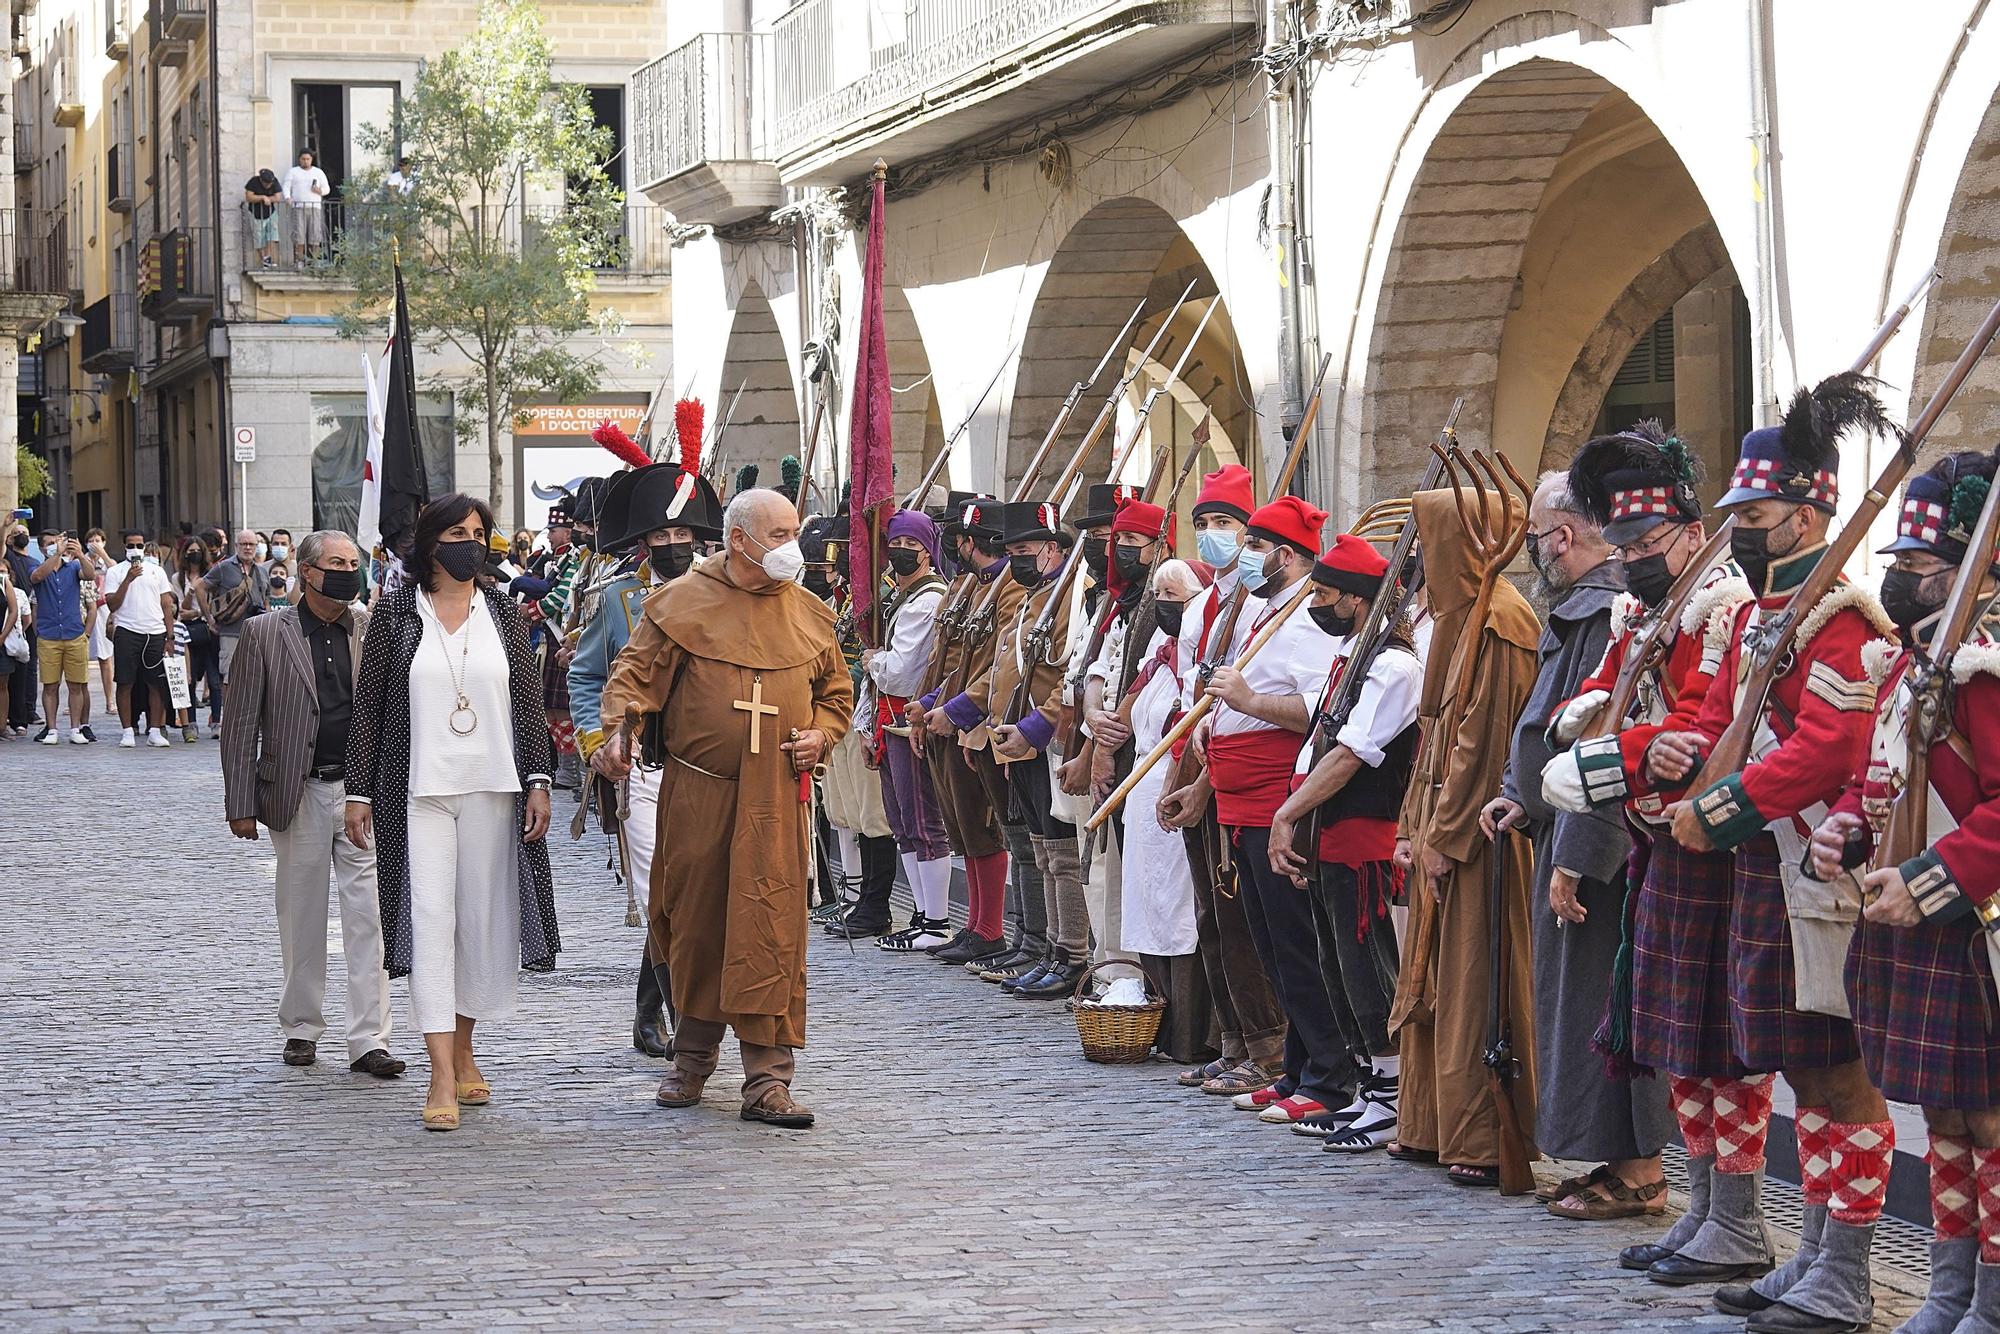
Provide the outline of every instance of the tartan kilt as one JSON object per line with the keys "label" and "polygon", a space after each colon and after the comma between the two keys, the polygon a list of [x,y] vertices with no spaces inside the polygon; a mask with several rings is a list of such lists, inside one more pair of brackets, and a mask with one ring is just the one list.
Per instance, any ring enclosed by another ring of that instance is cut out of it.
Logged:
{"label": "tartan kilt", "polygon": [[1729,932],[1733,858],[1727,853],[1694,853],[1663,832],[1653,841],[1647,875],[1637,904],[1634,929],[1632,1057],[1639,1063],[1665,1073],[1693,1078],[1739,1078],[1748,1073],[1733,1052],[1730,1016]]}
{"label": "tartan kilt", "polygon": [[1769,833],[1760,833],[1734,850],[1729,949],[1732,1047],[1737,1058],[1752,1072],[1827,1068],[1851,1062],[1860,1057],[1851,1021],[1795,1009],[1795,978],[1790,929],[1776,843]]}
{"label": "tartan kilt", "polygon": [[570,707],[567,670],[559,665],[560,635],[549,629],[542,638],[543,697],[545,708],[552,712],[567,712]]}
{"label": "tartan kilt", "polygon": [[1980,923],[1969,915],[1959,920],[1898,928],[1861,921],[1849,951],[1844,975],[1864,1064],[1872,1082],[1891,1100],[1944,1109],[1975,1111],[2000,1106],[2000,1038],[1993,1030],[1994,985]]}

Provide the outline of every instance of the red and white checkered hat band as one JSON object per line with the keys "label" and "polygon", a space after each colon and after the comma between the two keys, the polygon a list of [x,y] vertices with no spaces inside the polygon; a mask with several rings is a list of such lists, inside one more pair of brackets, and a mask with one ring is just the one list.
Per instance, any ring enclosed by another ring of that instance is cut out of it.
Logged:
{"label": "red and white checkered hat band", "polygon": [[1776,476],[1778,468],[1777,461],[1770,459],[1744,459],[1738,464],[1732,477],[1732,489],[1738,488],[1765,491],[1783,499],[1813,501],[1831,505],[1837,503],[1837,475],[1831,471],[1819,470],[1813,474],[1811,486],[1802,495],[1789,492],[1780,485]]}
{"label": "red and white checkered hat band", "polygon": [[1898,530],[1899,536],[1913,538],[1929,544],[1937,544],[1942,539],[1947,515],[1944,506],[1917,499],[1906,500],[1899,521]]}
{"label": "red and white checkered hat band", "polygon": [[1611,521],[1616,522],[1628,519],[1651,516],[1672,516],[1678,512],[1672,487],[1660,486],[1613,492]]}

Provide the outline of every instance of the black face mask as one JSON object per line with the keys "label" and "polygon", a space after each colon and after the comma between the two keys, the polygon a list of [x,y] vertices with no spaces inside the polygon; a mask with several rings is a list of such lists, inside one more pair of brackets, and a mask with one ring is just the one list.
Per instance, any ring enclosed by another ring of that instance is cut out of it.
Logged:
{"label": "black face mask", "polygon": [[1641,558],[1624,562],[1624,573],[1628,590],[1648,607],[1657,607],[1663,602],[1671,588],[1676,576],[1669,571],[1666,552],[1657,552]]}
{"label": "black face mask", "polygon": [[803,573],[802,582],[805,588],[816,597],[825,600],[832,596],[832,588],[829,574],[821,569],[809,568]]}
{"label": "black face mask", "polygon": [[454,579],[462,582],[471,580],[484,568],[487,551],[486,544],[475,540],[440,542],[434,550],[434,559],[437,565]]}
{"label": "black face mask", "polygon": [[1731,531],[1731,555],[1758,596],[1764,592],[1773,554],[1769,548],[1770,529],[1749,529],[1738,527]]}
{"label": "black face mask", "polygon": [[1883,574],[1880,597],[1882,607],[1896,625],[1906,632],[1937,611],[1942,605],[1942,599],[1931,603],[1921,597],[1922,585],[1929,576],[1906,570],[1892,569]]}
{"label": "black face mask", "polygon": [[1009,569],[1014,580],[1024,587],[1033,588],[1040,582],[1041,575],[1038,556],[1031,554],[1015,554],[1008,557]]}
{"label": "black face mask", "polygon": [[1084,553],[1083,558],[1087,568],[1094,577],[1101,581],[1105,578],[1108,566],[1108,539],[1103,537],[1087,537],[1083,539]]}
{"label": "black face mask", "polygon": [[917,571],[922,552],[906,548],[891,548],[888,553],[888,559],[891,568],[899,578],[913,576]]}
{"label": "black face mask", "polygon": [[1137,583],[1143,579],[1148,568],[1148,564],[1143,555],[1143,548],[1126,545],[1122,545],[1112,549],[1112,557],[1118,577],[1122,583],[1129,585]]}
{"label": "black face mask", "polygon": [[1525,553],[1531,567],[1538,573],[1543,573],[1543,560],[1540,549],[1541,539],[1546,535],[1530,532],[1525,535]]}
{"label": "black face mask", "polygon": [[1332,606],[1311,605],[1306,609],[1317,626],[1325,633],[1336,638],[1348,636],[1352,633],[1356,618],[1352,615],[1340,616]]}
{"label": "black face mask", "polygon": [[16,534],[10,540],[11,547],[17,551],[23,551],[28,547],[30,539],[26,534]]}
{"label": "black face mask", "polygon": [[362,578],[360,570],[327,569],[320,567],[321,579],[318,592],[327,599],[342,603],[350,602],[361,592]]}
{"label": "black face mask", "polygon": [[647,549],[648,559],[654,572],[663,579],[671,580],[687,572],[693,565],[693,543],[667,542],[649,545]]}
{"label": "black face mask", "polygon": [[1181,632],[1186,604],[1156,601],[1154,605],[1156,620],[1159,629],[1170,636],[1178,637]]}

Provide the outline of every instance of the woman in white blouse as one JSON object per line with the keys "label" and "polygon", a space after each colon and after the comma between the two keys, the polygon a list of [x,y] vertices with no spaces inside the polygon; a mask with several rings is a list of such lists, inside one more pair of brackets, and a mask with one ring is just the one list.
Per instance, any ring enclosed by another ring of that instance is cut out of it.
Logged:
{"label": "woman in white blouse", "polygon": [[376,842],[386,962],[392,977],[409,975],[412,1019],[424,1036],[432,1074],[422,1122],[431,1130],[455,1130],[461,1106],[485,1106],[492,1094],[472,1049],[475,1024],[511,1014],[520,969],[548,970],[559,946],[544,835],[549,825],[551,756],[538,672],[522,617],[486,577],[487,543],[493,520],[485,504],[462,494],[427,503],[416,522],[403,587],[379,601],[366,633],[347,752],[347,835],[363,847]]}

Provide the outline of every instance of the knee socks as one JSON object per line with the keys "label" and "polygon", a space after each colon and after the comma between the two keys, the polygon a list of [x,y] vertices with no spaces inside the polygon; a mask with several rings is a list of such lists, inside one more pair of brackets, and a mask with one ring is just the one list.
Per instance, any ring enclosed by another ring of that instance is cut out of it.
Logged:
{"label": "knee socks", "polygon": [[1796,1131],[1803,1198],[1808,1206],[1830,1206],[1833,1188],[1833,1157],[1830,1139],[1831,1114],[1829,1108],[1800,1106],[1796,1110]]}
{"label": "knee socks", "polygon": [[915,915],[920,918],[928,918],[930,914],[926,907],[922,883],[918,870],[918,864],[915,854],[899,850],[899,860],[902,867],[905,879],[911,891]]}
{"label": "knee socks", "polygon": [[1834,1180],[1829,1205],[1829,1218],[1853,1226],[1871,1225],[1879,1220],[1884,1206],[1894,1145],[1894,1123],[1885,1120],[1867,1123],[1830,1123],[1829,1132],[1834,1154]]}
{"label": "knee socks", "polygon": [[949,911],[949,897],[952,868],[950,859],[946,857],[927,861],[915,861],[915,875],[912,881],[913,890],[925,916],[936,921],[948,920]]}
{"label": "knee socks", "polygon": [[1973,1151],[1978,1193],[1977,1207],[1980,1248],[1979,1261],[1986,1265],[2000,1265],[2000,1148],[1991,1149],[1975,1147]]}
{"label": "knee socks", "polygon": [[967,858],[970,907],[969,928],[976,934],[988,940],[998,938],[1002,930],[1002,910],[1005,898],[1009,858],[1003,851]]}
{"label": "knee socks", "polygon": [[854,831],[835,824],[834,829],[838,843],[839,853],[844,877],[850,883],[858,883],[862,874],[862,865],[859,835]]}
{"label": "knee socks", "polygon": [[1715,1127],[1712,1106],[1711,1080],[1672,1074],[1669,1078],[1669,1089],[1672,1106],[1688,1157],[1692,1159],[1715,1156],[1717,1151]]}
{"label": "knee socks", "polygon": [[1759,1173],[1763,1170],[1772,1101],[1772,1076],[1767,1074],[1740,1078],[1715,1078],[1703,1081],[1709,1090],[1709,1129],[1713,1136],[1716,1171],[1729,1174]]}
{"label": "knee socks", "polygon": [[1934,1239],[1941,1242],[1972,1238],[1980,1232],[1980,1195],[1974,1146],[1969,1136],[1944,1134],[1934,1129],[1929,1132],[1929,1146],[1926,1158],[1929,1170],[1930,1197],[1934,1223]]}

